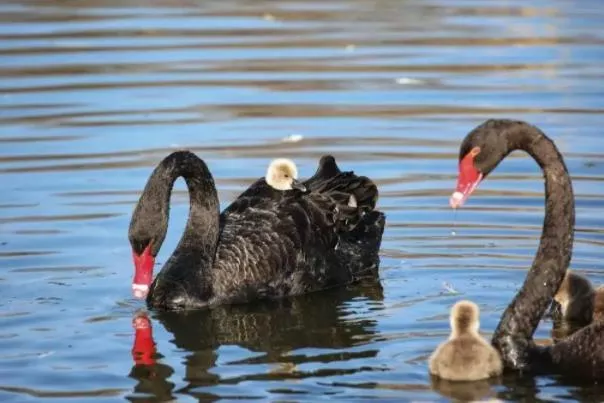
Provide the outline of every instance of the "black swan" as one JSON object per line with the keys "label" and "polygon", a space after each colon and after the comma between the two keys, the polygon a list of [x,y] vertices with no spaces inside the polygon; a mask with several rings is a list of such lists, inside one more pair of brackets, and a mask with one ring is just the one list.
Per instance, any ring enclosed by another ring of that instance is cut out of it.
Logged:
{"label": "black swan", "polygon": [[[340,172],[333,158],[324,158],[315,175],[303,184],[311,191],[306,193],[292,190],[280,191],[284,195],[276,198],[261,195],[271,185],[255,183],[220,214],[217,193],[212,176],[206,164],[193,153],[179,150],[167,156],[153,171],[134,210],[129,229],[129,240],[132,246],[135,269],[133,292],[137,298],[146,298],[148,306],[159,309],[183,309],[230,303],[240,303],[258,299],[269,299],[301,294],[349,283],[364,275],[377,275],[378,253],[385,222],[384,214],[374,209],[378,194],[377,188],[372,181],[349,172]],[[175,179],[184,177],[189,191],[190,208],[185,230],[176,249],[152,282],[154,262],[165,237],[168,223],[170,195]],[[352,194],[359,203],[358,208],[350,208],[347,204]]]}
{"label": "black swan", "polygon": [[505,367],[521,371],[548,372],[593,379],[604,379],[604,323],[597,322],[583,328],[569,337],[551,346],[542,347],[535,344],[532,337],[549,304],[562,283],[571,259],[574,235],[575,215],[574,198],[571,180],[562,157],[552,140],[536,127],[521,121],[492,119],[485,122],[470,132],[462,142],[459,155],[459,173],[456,189],[449,202],[453,208],[460,207],[483,179],[513,150],[523,150],[533,157],[542,169],[545,179],[545,212],[543,230],[537,253],[521,289],[505,311],[493,336],[492,343],[500,353]]}
{"label": "black swan", "polygon": [[451,333],[449,339],[438,346],[429,359],[429,370],[431,374],[440,378],[455,381],[474,381],[486,379],[500,375],[503,369],[502,362],[498,352],[479,334],[479,307],[471,301],[459,301],[452,307],[450,317]]}
{"label": "black swan", "polygon": [[561,320],[573,322],[575,324],[583,326],[587,325],[593,321],[599,321],[604,320],[604,287],[594,288],[588,279],[581,275],[568,270],[562,284],[554,297],[554,302],[552,305],[551,316],[556,320]]}

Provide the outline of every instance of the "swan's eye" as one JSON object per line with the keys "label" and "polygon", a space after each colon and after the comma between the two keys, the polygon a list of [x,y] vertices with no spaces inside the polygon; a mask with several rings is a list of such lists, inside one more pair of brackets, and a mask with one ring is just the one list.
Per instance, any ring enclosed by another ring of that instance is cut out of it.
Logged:
{"label": "swan's eye", "polygon": [[133,250],[139,255],[143,253],[143,252],[147,247],[150,243],[150,240],[135,240],[132,244]]}
{"label": "swan's eye", "polygon": [[286,177],[284,178],[289,178],[289,175],[287,174],[283,175]]}

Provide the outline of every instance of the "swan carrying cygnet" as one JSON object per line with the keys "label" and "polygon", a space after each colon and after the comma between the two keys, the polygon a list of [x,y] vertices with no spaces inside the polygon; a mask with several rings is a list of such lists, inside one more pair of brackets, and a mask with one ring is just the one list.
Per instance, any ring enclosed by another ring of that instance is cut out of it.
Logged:
{"label": "swan carrying cygnet", "polygon": [[485,379],[502,374],[502,360],[497,351],[485,340],[479,335],[479,307],[471,301],[458,301],[451,310],[450,321],[452,331],[448,341],[439,345],[429,360],[429,370],[431,374],[443,379],[454,381],[473,381]]}
{"label": "swan carrying cygnet", "polygon": [[[166,156],[152,172],[133,212],[128,232],[135,267],[131,290],[136,298],[145,298],[149,308],[164,310],[196,309],[225,304],[245,303],[263,299],[276,299],[313,292],[354,283],[368,277],[378,278],[379,252],[386,216],[375,208],[378,197],[378,188],[368,177],[356,175],[351,171],[340,171],[333,156],[323,156],[314,175],[302,184],[296,181],[297,170],[292,162],[273,162],[266,177],[256,181],[220,213],[218,194],[213,177],[206,163],[190,151],[182,150]],[[189,193],[189,214],[183,234],[175,250],[154,277],[155,261],[167,234],[171,194],[174,183],[180,177],[184,177]],[[358,208],[352,209],[348,206],[353,196]],[[273,185],[286,190],[277,190]]]}
{"label": "swan carrying cygnet", "polygon": [[306,186],[298,180],[298,171],[296,165],[292,160],[284,158],[279,158],[274,160],[270,163],[265,177],[266,183],[274,189],[283,191],[288,190],[299,190],[306,193]]}
{"label": "swan carrying cygnet", "polygon": [[[587,325],[592,321],[600,321],[604,319],[604,288],[602,287],[595,289],[587,278],[579,274],[568,270],[562,284],[555,295],[554,300],[559,307],[559,315],[554,314],[554,319],[561,319],[583,325]],[[552,310],[555,310],[555,304],[552,304]]]}
{"label": "swan carrying cygnet", "polygon": [[459,152],[459,170],[457,184],[450,201],[452,208],[459,208],[489,175],[512,151],[523,150],[533,158],[542,170],[545,184],[545,212],[540,243],[532,265],[521,288],[504,312],[492,338],[492,344],[499,352],[505,368],[524,372],[560,374],[569,377],[595,381],[604,379],[604,321],[595,321],[552,345],[541,346],[536,343],[533,336],[549,305],[562,284],[572,257],[575,223],[575,203],[571,178],[563,158],[555,143],[538,128],[525,122],[505,119],[490,119],[473,129],[462,141]]}

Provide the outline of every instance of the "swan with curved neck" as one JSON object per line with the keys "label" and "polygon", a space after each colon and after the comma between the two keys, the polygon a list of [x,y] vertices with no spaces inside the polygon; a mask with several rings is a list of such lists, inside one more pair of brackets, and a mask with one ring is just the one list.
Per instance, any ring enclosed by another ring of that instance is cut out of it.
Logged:
{"label": "swan with curved neck", "polygon": [[604,379],[604,325],[593,324],[581,330],[563,341],[552,346],[542,347],[535,345],[532,338],[539,322],[562,283],[571,259],[574,235],[575,211],[572,183],[562,156],[552,140],[536,127],[521,121],[494,119],[485,122],[470,132],[462,142],[459,155],[459,170],[457,186],[449,202],[453,208],[460,208],[478,186],[508,154],[515,150],[524,150],[537,162],[544,174],[546,203],[543,229],[538,249],[532,265],[520,290],[505,311],[493,336],[492,343],[500,353],[505,366],[512,369],[531,371],[548,371],[599,379]]}
{"label": "swan with curved neck", "polygon": [[154,263],[166,235],[169,217],[169,207],[171,191],[175,181],[182,176],[186,183],[189,191],[190,209],[184,232],[176,249],[178,252],[186,249],[187,253],[182,255],[174,254],[166,265],[182,264],[184,271],[191,275],[191,279],[204,283],[203,278],[208,276],[207,270],[215,254],[219,233],[219,202],[213,178],[205,162],[189,152],[183,151],[170,154],[153,171],[134,210],[129,228],[129,238],[132,248],[135,271],[132,287],[134,296],[138,298],[147,298],[152,280]]}
{"label": "swan with curved neck", "polygon": [[[282,177],[293,190],[276,191],[263,179],[256,182],[220,215],[218,197],[213,178],[205,162],[189,151],[177,151],[164,158],[152,173],[133,212],[128,235],[132,247],[135,270],[132,286],[134,297],[147,298],[147,305],[162,309],[182,309],[296,295],[348,283],[357,279],[359,273],[368,270],[377,274],[378,253],[385,220],[382,213],[373,209],[378,195],[376,186],[370,179],[348,172],[340,173],[332,156],[323,157],[315,175],[303,184],[296,182],[290,165],[285,163],[288,178]],[[169,217],[170,197],[174,182],[182,176],[188,186],[190,203],[189,216],[182,236],[175,250],[153,280],[154,262],[166,235]],[[344,209],[352,196],[362,204],[358,210]],[[294,191],[293,187],[318,189],[309,193]],[[353,224],[348,226],[341,225],[342,221]]]}

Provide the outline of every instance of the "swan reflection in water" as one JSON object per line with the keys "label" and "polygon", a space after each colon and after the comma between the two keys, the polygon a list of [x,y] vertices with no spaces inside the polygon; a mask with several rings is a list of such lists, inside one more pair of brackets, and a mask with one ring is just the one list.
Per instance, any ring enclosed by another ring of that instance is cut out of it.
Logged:
{"label": "swan reflection in water", "polygon": [[[215,395],[195,388],[215,386],[223,383],[234,384],[247,381],[272,381],[282,379],[300,379],[308,377],[324,377],[372,370],[365,365],[352,368],[347,364],[341,369],[330,367],[311,372],[299,371],[296,366],[308,362],[333,362],[376,357],[378,353],[377,349],[368,348],[352,351],[341,350],[368,342],[376,332],[376,322],[372,319],[349,321],[345,319],[348,303],[354,300],[355,310],[362,309],[378,310],[383,309],[383,289],[376,280],[367,280],[359,285],[286,299],[245,305],[220,306],[210,310],[152,313],[153,322],[146,313],[137,313],[134,318],[135,336],[132,352],[134,363],[130,376],[138,381],[134,391],[138,396],[129,396],[129,400],[148,400],[150,395],[159,400],[176,399],[175,393],[186,394],[199,398],[220,398]],[[276,364],[271,371],[239,376],[225,380],[211,370],[218,366],[218,348],[223,345],[235,345],[264,354],[236,362],[239,364]],[[173,368],[161,361],[161,350],[171,347],[154,343],[152,331],[159,323],[174,336],[171,342],[178,348],[190,352],[185,358],[185,386],[175,391],[175,384],[167,380],[175,373]],[[338,349],[332,353],[319,352],[320,356],[288,355],[291,351],[301,348]]]}

